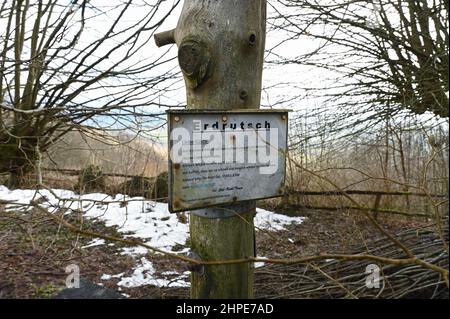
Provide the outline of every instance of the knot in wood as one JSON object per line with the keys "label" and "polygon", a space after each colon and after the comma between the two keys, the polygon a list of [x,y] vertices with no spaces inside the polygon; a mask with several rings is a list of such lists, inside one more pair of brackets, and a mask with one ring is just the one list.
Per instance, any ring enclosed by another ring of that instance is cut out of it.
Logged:
{"label": "knot in wood", "polygon": [[192,39],[188,39],[183,41],[179,48],[178,57],[180,66],[186,79],[187,85],[191,88],[195,88],[199,86],[210,76],[211,66],[211,55],[207,45],[203,42]]}

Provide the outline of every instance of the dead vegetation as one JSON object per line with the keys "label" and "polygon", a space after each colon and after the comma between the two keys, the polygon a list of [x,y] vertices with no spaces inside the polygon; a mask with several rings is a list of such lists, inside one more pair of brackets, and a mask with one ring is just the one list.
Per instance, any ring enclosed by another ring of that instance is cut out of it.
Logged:
{"label": "dead vegetation", "polygon": [[[78,235],[55,223],[53,219],[44,216],[34,209],[26,213],[15,211],[6,210],[0,204],[0,267],[1,271],[0,282],[0,298],[50,298],[65,287],[65,281],[67,276],[66,267],[72,264],[78,264],[83,277],[98,282],[102,273],[126,271],[134,266],[134,260],[127,256],[119,254],[120,243],[116,243],[112,246],[105,245],[100,247],[94,247],[87,249],[81,248],[91,242],[92,238]],[[82,219],[82,215],[71,214],[67,217],[69,221],[82,224],[84,229],[120,236],[113,227],[107,227],[101,223]]]}
{"label": "dead vegetation", "polygon": [[[389,299],[404,298],[448,298],[448,288],[444,278],[437,272],[415,265],[385,265],[368,260],[356,261],[344,260],[326,260],[294,265],[267,265],[257,270],[255,288],[260,298],[312,298],[316,299],[327,298],[385,298]],[[346,213],[330,213],[309,212],[310,217],[301,227],[298,233],[282,234],[283,238],[290,235],[292,253],[320,255],[329,252],[351,252],[351,254],[371,254],[391,258],[401,258],[406,256],[402,250],[384,237],[376,236],[377,231],[365,218]],[[380,223],[392,233],[419,258],[448,269],[448,252],[443,249],[448,241],[448,226],[445,232],[445,238],[441,238],[436,231],[436,224],[384,218]],[[369,265],[376,265],[380,270],[380,289],[369,289],[366,284],[368,274],[366,270]]]}

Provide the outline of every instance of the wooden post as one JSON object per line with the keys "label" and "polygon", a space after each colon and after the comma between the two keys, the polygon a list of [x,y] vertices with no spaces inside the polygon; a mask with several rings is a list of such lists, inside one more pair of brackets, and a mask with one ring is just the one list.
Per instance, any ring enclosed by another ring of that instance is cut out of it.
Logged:
{"label": "wooden post", "polygon": [[[258,109],[260,105],[262,71],[264,56],[266,29],[266,0],[234,0],[220,1],[186,0],[176,29],[155,35],[155,39],[158,46],[174,43],[178,46],[178,55],[179,63],[185,79],[188,108],[224,110],[239,109]],[[208,261],[240,259],[255,255],[254,227],[253,220],[255,213],[255,202],[225,207],[224,211],[232,209],[240,215],[224,218],[207,218],[191,214],[190,220],[191,246],[192,250],[200,259]],[[191,298],[253,298],[253,264],[232,265],[208,266],[193,272],[191,279]]]}

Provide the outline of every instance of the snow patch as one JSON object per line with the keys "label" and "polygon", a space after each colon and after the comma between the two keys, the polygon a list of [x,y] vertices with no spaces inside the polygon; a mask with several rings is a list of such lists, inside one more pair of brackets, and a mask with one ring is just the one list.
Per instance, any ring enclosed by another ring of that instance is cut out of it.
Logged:
{"label": "snow patch", "polygon": [[[266,265],[265,264],[264,262],[255,262],[254,265],[255,268],[260,268]],[[256,258],[261,259],[268,259],[267,257],[263,257],[259,256]]]}
{"label": "snow patch", "polygon": [[89,243],[90,244],[80,247],[84,249],[87,248],[94,247],[98,246],[103,245],[105,244],[105,240],[103,239],[99,239],[97,238],[93,240]]}
{"label": "snow patch", "polygon": [[303,223],[306,218],[304,217],[292,217],[274,213],[263,209],[257,208],[257,213],[255,219],[255,226],[261,229],[264,229],[276,231],[280,231],[285,229],[285,226],[293,224],[299,224]]}
{"label": "snow patch", "polygon": [[155,274],[155,270],[152,263],[146,259],[147,258],[142,257],[140,263],[134,270],[133,274],[129,277],[124,277],[117,285],[122,287],[131,288],[138,287],[146,285],[152,285],[160,287],[190,287],[190,284],[184,280],[187,276],[183,274],[173,279],[161,278],[156,278]]}

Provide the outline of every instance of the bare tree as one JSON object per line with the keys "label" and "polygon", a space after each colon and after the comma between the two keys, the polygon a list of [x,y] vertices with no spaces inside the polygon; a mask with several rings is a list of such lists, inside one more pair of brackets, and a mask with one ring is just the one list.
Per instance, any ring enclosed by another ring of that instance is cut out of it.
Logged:
{"label": "bare tree", "polygon": [[144,124],[149,128],[159,127],[162,121],[160,112],[150,111],[149,106],[160,105],[158,98],[163,90],[170,91],[170,84],[167,80],[173,78],[177,71],[162,67],[174,58],[167,58],[167,51],[157,55],[147,52],[152,35],[178,4],[179,0],[168,3],[162,0],[148,1],[120,1],[113,4],[96,0],[75,0],[70,2],[57,0],[42,1],[16,0],[4,0],[0,5],[0,173],[10,173],[9,186],[13,187],[20,184],[24,175],[32,170],[39,153],[45,152],[49,146],[74,128],[82,129],[87,126],[112,128],[118,130],[132,126],[139,131]]}
{"label": "bare tree", "polygon": [[[273,64],[297,64],[319,68],[329,75],[330,81],[314,88],[310,87],[303,87],[308,94],[319,96],[332,105],[335,110],[342,108],[343,117],[353,119],[353,124],[365,119],[380,120],[407,111],[417,114],[428,112],[443,118],[448,118],[448,1],[444,0],[332,0],[328,1],[308,0],[281,0],[272,2],[272,7],[277,13],[271,19],[272,28],[285,31],[286,36],[270,51]],[[303,41],[317,44],[305,54],[286,56],[281,48],[288,43]]]}

